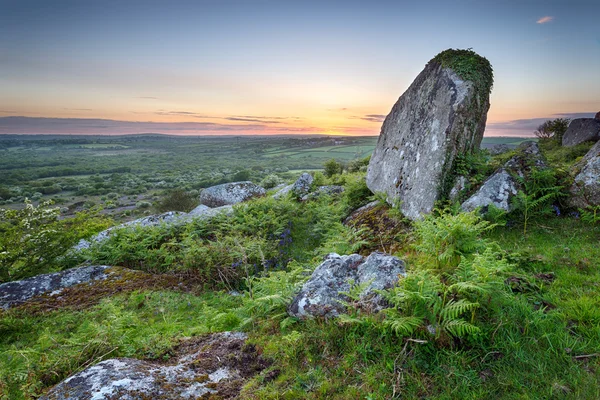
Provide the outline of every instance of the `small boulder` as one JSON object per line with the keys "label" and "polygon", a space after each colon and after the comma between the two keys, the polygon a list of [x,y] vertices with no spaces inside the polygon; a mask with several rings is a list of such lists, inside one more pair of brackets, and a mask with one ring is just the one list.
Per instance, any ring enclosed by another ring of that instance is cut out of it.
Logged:
{"label": "small boulder", "polygon": [[227,183],[207,188],[202,191],[200,195],[201,204],[205,205],[212,208],[228,205],[232,205],[251,199],[251,198],[264,196],[267,193],[265,189],[249,181],[239,182]]}
{"label": "small boulder", "polygon": [[303,173],[293,184],[286,186],[281,189],[272,196],[273,198],[278,199],[282,198],[288,195],[288,193],[292,193],[294,197],[299,199],[308,194],[314,179],[311,175],[307,173]]}
{"label": "small boulder", "polygon": [[563,136],[562,141],[562,146],[573,146],[587,141],[591,141],[595,142],[600,140],[600,119],[594,118],[581,118],[572,120]]}
{"label": "small boulder", "polygon": [[488,149],[489,153],[493,156],[502,154],[507,152],[511,150],[511,149],[512,148],[505,144],[496,144]]}
{"label": "small boulder", "polygon": [[85,266],[54,273],[39,275],[31,278],[5,283],[0,285],[0,308],[7,309],[26,302],[34,297],[49,293],[60,293],[63,289],[83,283],[99,280],[103,280],[107,278],[106,270],[110,268],[109,266]]}
{"label": "small boulder", "polygon": [[249,378],[267,367],[268,363],[259,356],[253,346],[246,345],[246,334],[239,332],[223,332],[192,339],[185,342],[176,349],[177,357],[166,362],[162,361],[147,361],[129,358],[119,358],[106,360],[73,375],[55,386],[44,396],[40,398],[44,400],[59,399],[99,400],[120,399],[126,400],[143,399],[190,399],[211,398],[228,399],[237,398],[242,387]]}
{"label": "small boulder", "polygon": [[523,177],[527,176],[532,168],[545,168],[546,164],[539,149],[538,143],[532,141],[528,141],[520,144],[517,149],[518,153],[504,164],[504,166],[487,178],[478,190],[461,205],[463,211],[472,211],[478,208],[486,209],[490,204],[505,211],[510,211],[510,199],[518,193],[519,185],[513,176],[513,174]]}
{"label": "small boulder", "polygon": [[366,285],[360,297],[361,301],[369,308],[373,310],[382,309],[384,300],[374,291],[391,288],[396,284],[399,278],[406,276],[404,262],[397,258],[383,253],[376,252],[366,257],[356,254],[341,256],[334,253],[328,255],[322,264],[317,267],[310,278],[304,285],[289,307],[288,314],[299,318],[322,317],[336,317],[345,312],[346,308],[341,302],[348,299],[341,292],[348,292],[351,288],[350,281],[357,285]]}
{"label": "small boulder", "polygon": [[599,112],[595,115],[595,119],[599,121],[600,121],[600,112]]}
{"label": "small boulder", "polygon": [[600,140],[591,148],[581,161],[577,164],[576,169],[577,173],[575,177],[574,182],[570,189],[572,196],[570,200],[570,205],[574,207],[585,208],[600,205]]}
{"label": "small boulder", "polygon": [[315,199],[322,195],[327,195],[331,196],[343,193],[346,189],[342,186],[334,185],[330,185],[326,186],[320,186],[314,191],[301,197],[301,200],[304,201],[311,199]]}
{"label": "small boulder", "polygon": [[104,230],[88,240],[81,239],[78,244],[74,246],[72,250],[76,252],[90,247],[94,243],[99,243],[109,238],[112,233],[116,230],[127,228],[157,226],[164,223],[165,224],[173,223],[181,221],[186,214],[181,212],[172,211],[161,214],[148,216],[124,223]]}

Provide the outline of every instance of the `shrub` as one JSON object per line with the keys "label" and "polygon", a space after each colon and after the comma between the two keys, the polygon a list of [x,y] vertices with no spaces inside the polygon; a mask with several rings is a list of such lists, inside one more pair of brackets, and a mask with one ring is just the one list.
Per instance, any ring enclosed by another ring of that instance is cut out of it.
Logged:
{"label": "shrub", "polygon": [[199,202],[196,197],[181,189],[175,189],[166,193],[158,203],[156,207],[157,211],[161,212],[176,211],[189,212],[197,206]]}
{"label": "shrub", "polygon": [[373,194],[367,186],[364,176],[353,175],[349,175],[345,185],[345,190],[343,198],[346,208],[346,212],[350,212],[368,203]]}
{"label": "shrub", "polygon": [[270,189],[282,183],[283,183],[283,181],[278,175],[274,174],[269,174],[261,181],[260,186],[261,186],[266,189]]}
{"label": "shrub", "polygon": [[99,215],[97,210],[79,213],[72,219],[59,220],[60,211],[59,207],[52,207],[50,202],[43,203],[36,207],[27,200],[23,210],[12,210],[0,209],[0,265],[0,282],[22,279],[44,273],[68,268],[74,265],[73,259],[69,256],[68,251],[79,239],[88,237],[110,226],[110,220]]}
{"label": "shrub", "polygon": [[337,174],[341,174],[343,171],[343,164],[339,162],[334,159],[331,159],[324,163],[324,175],[329,178]]}

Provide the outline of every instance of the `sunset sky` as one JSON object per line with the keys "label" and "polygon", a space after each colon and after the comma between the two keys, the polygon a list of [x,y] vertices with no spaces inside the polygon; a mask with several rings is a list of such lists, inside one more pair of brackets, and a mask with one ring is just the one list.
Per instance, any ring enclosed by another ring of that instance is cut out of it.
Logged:
{"label": "sunset sky", "polygon": [[198,134],[288,134],[293,133],[378,135],[383,118],[432,56],[447,48],[471,48],[491,61],[495,72],[495,81],[486,135],[528,135],[546,118],[588,116],[600,111],[600,1],[489,1],[485,0],[443,1],[250,1],[84,1],[56,1],[0,0],[0,133],[77,133],[112,134],[148,132]]}

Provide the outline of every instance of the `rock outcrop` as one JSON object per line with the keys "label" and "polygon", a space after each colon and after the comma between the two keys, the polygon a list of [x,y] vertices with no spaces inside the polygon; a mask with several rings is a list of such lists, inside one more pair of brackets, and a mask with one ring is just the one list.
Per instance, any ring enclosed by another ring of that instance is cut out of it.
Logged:
{"label": "rock outcrop", "polygon": [[595,119],[600,121],[600,112],[599,112],[595,115]]}
{"label": "rock outcrop", "polygon": [[120,399],[124,400],[145,399],[193,399],[208,398],[229,399],[236,398],[246,380],[267,367],[268,363],[259,356],[253,346],[246,346],[246,334],[239,332],[224,332],[193,339],[176,349],[178,356],[174,361],[166,362],[145,361],[129,358],[120,358],[105,360],[66,379],[54,387],[40,399],[47,400],[61,399],[98,400]]}
{"label": "rock outcrop", "polygon": [[574,182],[570,190],[572,196],[570,200],[570,205],[574,207],[585,208],[600,205],[600,140],[592,147],[576,167],[577,173],[575,177]]}
{"label": "rock outcrop", "polygon": [[489,95],[493,79],[491,66],[486,59],[469,50],[446,50],[431,60],[393,107],[383,123],[380,136],[367,170],[367,185],[372,192],[385,192],[391,204],[398,198],[401,202],[401,210],[409,219],[416,219],[432,210],[436,201],[447,197],[455,182],[453,170],[456,158],[461,155],[479,149],[485,128],[489,104]]}
{"label": "rock outcrop", "polygon": [[87,282],[106,279],[108,275],[105,271],[111,267],[108,266],[87,266],[70,269],[55,273],[38,275],[34,277],[18,281],[8,282],[0,285],[0,308],[7,309],[24,303],[37,296],[50,293],[59,294],[63,289]]}
{"label": "rock outcrop", "polygon": [[562,141],[562,146],[573,146],[588,141],[597,142],[600,138],[600,119],[594,118],[581,118],[572,120],[563,136]]}
{"label": "rock outcrop", "polygon": [[356,254],[341,256],[334,253],[328,255],[322,264],[317,267],[310,278],[304,285],[287,310],[290,315],[300,318],[315,317],[335,317],[345,312],[345,307],[340,301],[347,300],[341,292],[348,292],[351,288],[350,282],[359,285],[366,285],[361,294],[361,302],[364,306],[374,310],[382,308],[383,304],[381,297],[373,291],[394,287],[400,277],[406,276],[404,262],[397,258],[383,253],[376,252],[367,257]]}
{"label": "rock outcrop", "polygon": [[512,148],[505,144],[496,144],[488,149],[489,153],[493,156],[505,153],[511,150],[511,149]]}
{"label": "rock outcrop", "polygon": [[484,210],[491,205],[506,211],[510,211],[510,199],[518,193],[519,185],[513,174],[524,177],[530,172],[532,167],[539,168],[545,168],[546,164],[540,152],[538,144],[535,142],[529,141],[521,143],[517,149],[518,153],[504,164],[504,166],[487,178],[478,190],[460,206],[465,211],[472,211],[478,208],[482,208]]}
{"label": "rock outcrop", "polygon": [[233,212],[233,207],[229,205],[213,208],[204,205],[200,205],[188,213],[170,211],[162,214],[148,216],[121,224],[104,230],[88,240],[81,239],[78,244],[73,247],[73,251],[77,252],[88,248],[94,243],[100,243],[104,241],[117,231],[122,229],[157,226],[163,224],[169,225],[172,224],[184,224],[190,222],[195,219],[209,219],[221,214],[230,216]]}
{"label": "rock outcrop", "polygon": [[286,196],[290,193],[296,198],[299,199],[308,194],[314,179],[309,173],[304,173],[292,184],[284,187],[274,194],[272,197],[276,199],[282,198]]}
{"label": "rock outcrop", "polygon": [[304,201],[317,198],[322,195],[327,195],[331,196],[336,195],[343,193],[346,189],[342,186],[334,185],[329,185],[327,186],[321,186],[317,187],[314,191],[303,196],[302,196],[301,200]]}
{"label": "rock outcrop", "polygon": [[200,195],[200,203],[212,208],[228,205],[232,205],[251,199],[251,198],[264,196],[267,193],[265,189],[249,181],[245,181],[241,182],[232,182],[210,187],[203,190]]}

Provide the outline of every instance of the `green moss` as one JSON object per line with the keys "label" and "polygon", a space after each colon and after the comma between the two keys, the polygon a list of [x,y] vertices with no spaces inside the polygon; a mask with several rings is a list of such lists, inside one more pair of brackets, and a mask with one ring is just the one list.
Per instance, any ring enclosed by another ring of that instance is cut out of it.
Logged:
{"label": "green moss", "polygon": [[447,49],[434,57],[430,62],[436,62],[442,65],[442,67],[451,69],[459,75],[462,79],[472,81],[476,86],[477,90],[481,90],[483,95],[489,95],[493,85],[493,70],[491,64],[486,58],[479,55],[470,49],[465,50],[457,49]]}

